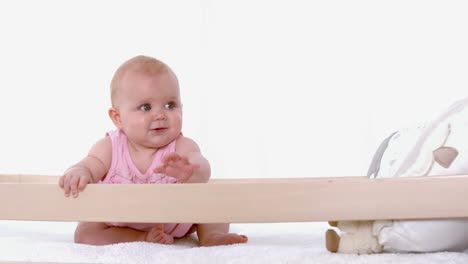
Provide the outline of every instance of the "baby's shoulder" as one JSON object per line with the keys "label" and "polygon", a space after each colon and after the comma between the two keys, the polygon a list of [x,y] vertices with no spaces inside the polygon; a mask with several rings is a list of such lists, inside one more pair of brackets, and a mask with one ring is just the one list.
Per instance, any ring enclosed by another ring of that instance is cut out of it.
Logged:
{"label": "baby's shoulder", "polygon": [[90,151],[90,154],[99,155],[97,156],[106,155],[111,155],[112,149],[112,142],[110,138],[110,137],[107,136],[97,141],[92,147]]}
{"label": "baby's shoulder", "polygon": [[176,144],[176,151],[180,153],[199,152],[200,150],[197,143],[192,139],[182,135],[177,139]]}

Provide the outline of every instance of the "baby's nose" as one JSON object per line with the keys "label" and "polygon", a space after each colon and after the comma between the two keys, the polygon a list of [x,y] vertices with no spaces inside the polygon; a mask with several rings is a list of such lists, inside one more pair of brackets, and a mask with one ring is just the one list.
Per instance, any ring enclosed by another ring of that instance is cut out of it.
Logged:
{"label": "baby's nose", "polygon": [[163,111],[159,110],[158,110],[154,112],[153,118],[156,120],[164,120],[166,117]]}

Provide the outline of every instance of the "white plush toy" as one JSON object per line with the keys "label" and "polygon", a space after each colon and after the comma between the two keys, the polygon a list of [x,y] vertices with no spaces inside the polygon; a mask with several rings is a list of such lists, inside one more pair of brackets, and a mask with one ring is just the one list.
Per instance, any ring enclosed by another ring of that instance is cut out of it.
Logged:
{"label": "white plush toy", "polygon": [[[455,103],[446,111],[431,122],[424,125],[395,132],[384,141],[376,152],[368,173],[369,178],[414,177],[423,176],[468,174],[468,97]],[[424,252],[447,251],[462,251],[468,249],[468,219],[445,219],[443,220],[411,220],[377,221],[352,221],[330,222],[331,226],[338,227],[341,231],[340,235],[331,228],[326,232],[326,246],[329,251],[333,252],[355,254],[367,254],[385,252]]]}

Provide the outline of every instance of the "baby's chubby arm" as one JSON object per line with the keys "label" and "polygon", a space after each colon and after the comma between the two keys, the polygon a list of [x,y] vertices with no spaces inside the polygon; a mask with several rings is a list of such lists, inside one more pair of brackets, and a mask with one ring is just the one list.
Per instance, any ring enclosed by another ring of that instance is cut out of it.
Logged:
{"label": "baby's chubby arm", "polygon": [[181,136],[177,141],[176,152],[167,154],[162,158],[163,165],[155,169],[155,173],[163,173],[169,176],[177,178],[183,183],[207,183],[210,177],[211,171],[209,163],[201,154],[198,145],[191,139]]}
{"label": "baby's chubby arm", "polygon": [[106,175],[110,167],[112,155],[112,147],[110,138],[106,137],[96,142],[89,152],[88,156],[65,171],[64,175],[59,178],[59,185],[64,191],[67,198],[71,193],[73,197],[77,197],[79,192],[84,190],[84,189],[88,183],[97,183]]}

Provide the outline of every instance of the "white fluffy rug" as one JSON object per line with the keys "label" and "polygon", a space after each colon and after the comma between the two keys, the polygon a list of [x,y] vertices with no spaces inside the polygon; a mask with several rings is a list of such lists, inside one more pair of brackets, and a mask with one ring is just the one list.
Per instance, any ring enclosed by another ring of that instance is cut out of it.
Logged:
{"label": "white fluffy rug", "polygon": [[248,235],[250,243],[239,245],[208,247],[197,247],[195,235],[178,241],[173,245],[161,245],[141,242],[120,244],[105,246],[91,246],[74,244],[72,240],[76,223],[7,221],[0,221],[0,262],[15,261],[86,263],[230,263],[286,263],[290,264],[297,263],[394,263],[423,264],[440,263],[449,264],[468,263],[468,253],[453,253],[445,252],[426,254],[388,254],[366,255],[348,255],[334,254],[327,252],[324,246],[324,233],[328,227],[326,223],[287,223],[265,224],[231,224],[231,231]]}

